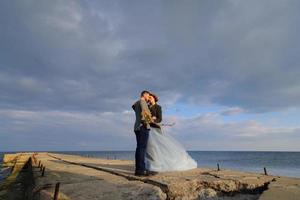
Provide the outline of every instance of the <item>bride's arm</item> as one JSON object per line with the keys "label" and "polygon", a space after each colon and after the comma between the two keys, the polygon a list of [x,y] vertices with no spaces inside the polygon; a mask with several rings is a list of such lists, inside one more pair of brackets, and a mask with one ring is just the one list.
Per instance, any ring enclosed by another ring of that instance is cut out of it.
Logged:
{"label": "bride's arm", "polygon": [[157,114],[155,122],[158,123],[160,123],[162,120],[162,111],[161,106],[157,105]]}

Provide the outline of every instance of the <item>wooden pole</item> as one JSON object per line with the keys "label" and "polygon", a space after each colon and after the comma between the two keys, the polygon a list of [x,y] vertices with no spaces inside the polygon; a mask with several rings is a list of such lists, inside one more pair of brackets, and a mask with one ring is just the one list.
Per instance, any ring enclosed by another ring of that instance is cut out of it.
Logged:
{"label": "wooden pole", "polygon": [[42,172],[42,177],[44,177],[45,173],[45,167],[43,167]]}
{"label": "wooden pole", "polygon": [[217,163],[217,170],[220,171],[219,163]]}
{"label": "wooden pole", "polygon": [[268,175],[266,168],[265,166],[264,168],[264,174],[267,175]]}
{"label": "wooden pole", "polygon": [[54,196],[53,200],[58,200],[58,197],[60,184],[59,181],[57,184],[56,182],[55,189]]}

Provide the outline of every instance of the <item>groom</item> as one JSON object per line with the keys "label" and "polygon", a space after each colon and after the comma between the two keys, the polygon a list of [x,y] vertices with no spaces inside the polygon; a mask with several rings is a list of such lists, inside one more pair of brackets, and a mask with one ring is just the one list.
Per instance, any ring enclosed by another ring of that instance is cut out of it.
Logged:
{"label": "groom", "polygon": [[145,167],[145,160],[146,150],[149,134],[150,128],[149,123],[146,122],[143,118],[142,113],[150,113],[150,111],[148,107],[147,102],[149,100],[150,92],[145,90],[141,92],[140,98],[137,102],[136,101],[132,107],[135,112],[136,119],[135,122],[134,126],[134,130],[136,137],[137,145],[135,155],[135,175],[140,176],[147,176],[149,175]]}

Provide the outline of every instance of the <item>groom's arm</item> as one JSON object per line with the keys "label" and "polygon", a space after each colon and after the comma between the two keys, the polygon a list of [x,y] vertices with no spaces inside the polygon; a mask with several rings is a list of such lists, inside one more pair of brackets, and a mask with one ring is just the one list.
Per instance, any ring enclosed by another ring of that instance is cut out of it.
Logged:
{"label": "groom's arm", "polygon": [[149,122],[153,121],[152,120],[151,112],[150,111],[146,101],[143,99],[140,100],[141,112],[141,120],[144,125],[146,125],[147,128],[150,128]]}
{"label": "groom's arm", "polygon": [[148,107],[147,102],[143,99],[141,99],[140,102],[141,108],[143,113],[143,110],[145,112],[149,112],[150,114],[150,111]]}

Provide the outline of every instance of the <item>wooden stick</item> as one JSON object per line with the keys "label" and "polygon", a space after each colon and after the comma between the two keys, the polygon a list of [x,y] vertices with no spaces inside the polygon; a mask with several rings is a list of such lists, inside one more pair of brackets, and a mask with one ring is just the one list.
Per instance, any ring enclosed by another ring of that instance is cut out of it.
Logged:
{"label": "wooden stick", "polygon": [[58,197],[60,184],[59,181],[57,184],[56,182],[55,189],[54,196],[53,200],[58,200]]}
{"label": "wooden stick", "polygon": [[44,177],[45,171],[45,167],[43,167],[42,172],[42,177]]}
{"label": "wooden stick", "polygon": [[264,168],[264,174],[267,175],[268,175],[266,168],[265,166]]}
{"label": "wooden stick", "polygon": [[159,125],[161,126],[171,126],[171,127],[175,125],[175,122],[171,123],[163,123]]}

